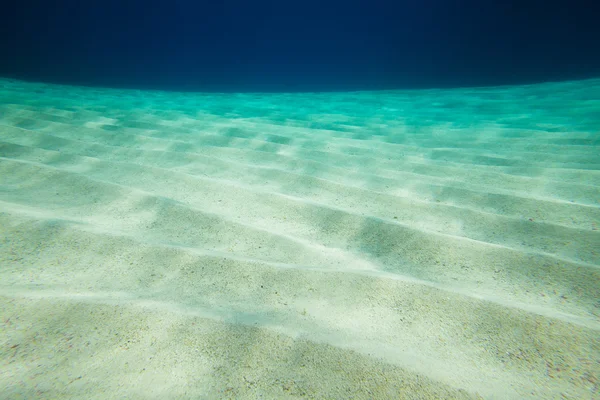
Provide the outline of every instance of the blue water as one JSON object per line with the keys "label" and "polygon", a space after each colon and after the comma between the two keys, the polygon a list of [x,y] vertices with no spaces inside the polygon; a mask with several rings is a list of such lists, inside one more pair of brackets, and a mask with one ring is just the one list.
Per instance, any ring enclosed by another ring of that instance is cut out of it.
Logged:
{"label": "blue water", "polygon": [[600,74],[600,54],[596,46],[600,34],[592,1],[501,1],[484,2],[473,0],[445,1],[433,0],[423,4],[413,1],[248,1],[121,1],[85,2],[65,0],[58,6],[52,2],[33,1],[25,5],[15,1],[3,6],[1,16],[0,55],[0,76],[81,85],[176,90],[246,91],[307,91],[411,88],[511,84],[592,78]]}

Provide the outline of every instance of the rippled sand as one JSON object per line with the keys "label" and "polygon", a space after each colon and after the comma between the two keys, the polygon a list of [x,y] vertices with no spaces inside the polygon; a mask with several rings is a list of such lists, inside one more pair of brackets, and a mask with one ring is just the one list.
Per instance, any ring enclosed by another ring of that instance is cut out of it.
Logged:
{"label": "rippled sand", "polygon": [[228,398],[451,399],[598,398],[600,372],[600,80],[480,89],[299,94],[200,94],[81,88],[0,80],[0,388],[0,398]]}

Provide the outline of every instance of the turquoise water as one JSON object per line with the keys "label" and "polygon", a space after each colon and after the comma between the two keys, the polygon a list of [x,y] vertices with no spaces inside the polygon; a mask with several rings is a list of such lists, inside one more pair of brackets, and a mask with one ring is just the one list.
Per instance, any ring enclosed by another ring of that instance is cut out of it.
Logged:
{"label": "turquoise water", "polygon": [[138,397],[221,398],[593,398],[598,395],[600,308],[600,79],[531,85],[456,89],[324,93],[204,94],[74,87],[0,80],[0,265],[2,398]]}

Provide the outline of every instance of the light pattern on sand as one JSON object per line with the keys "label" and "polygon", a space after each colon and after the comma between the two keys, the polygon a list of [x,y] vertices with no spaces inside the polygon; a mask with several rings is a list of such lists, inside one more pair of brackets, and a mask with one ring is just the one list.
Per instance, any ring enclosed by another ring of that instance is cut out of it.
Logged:
{"label": "light pattern on sand", "polygon": [[598,394],[600,334],[600,80],[479,89],[301,94],[194,94],[68,87],[0,80],[0,384],[8,398],[137,396],[230,398],[404,398],[588,398]]}

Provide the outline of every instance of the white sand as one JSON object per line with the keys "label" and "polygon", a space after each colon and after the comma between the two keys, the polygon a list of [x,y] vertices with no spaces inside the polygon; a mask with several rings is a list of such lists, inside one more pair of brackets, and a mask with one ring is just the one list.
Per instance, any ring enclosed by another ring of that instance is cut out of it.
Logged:
{"label": "white sand", "polygon": [[91,89],[0,80],[0,388],[0,398],[187,398],[468,399],[591,399],[600,397],[600,80],[499,88],[323,94],[191,94]]}

